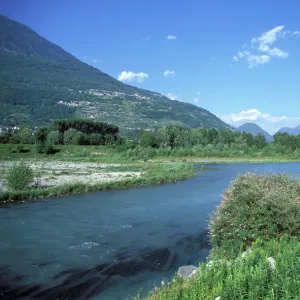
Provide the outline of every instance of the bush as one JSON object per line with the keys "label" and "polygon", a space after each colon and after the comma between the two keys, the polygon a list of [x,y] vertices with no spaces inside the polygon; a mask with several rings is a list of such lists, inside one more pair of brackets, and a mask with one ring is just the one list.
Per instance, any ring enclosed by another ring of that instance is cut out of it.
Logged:
{"label": "bush", "polygon": [[144,148],[153,147],[155,147],[156,146],[156,142],[154,137],[151,133],[147,131],[143,131],[140,136],[139,141],[140,146]]}
{"label": "bush", "polygon": [[24,163],[22,162],[13,166],[9,169],[6,178],[9,191],[10,190],[20,191],[26,189],[29,185],[33,183],[34,179],[33,170],[28,166]]}
{"label": "bush", "polygon": [[47,140],[45,144],[44,143],[43,153],[46,154],[56,154],[54,153],[59,152],[59,150],[55,148],[53,144],[51,143],[52,142]]}
{"label": "bush", "polygon": [[58,131],[52,131],[48,134],[47,138],[47,142],[49,142],[54,145],[58,145],[63,143],[63,135]]}
{"label": "bush", "polygon": [[77,132],[73,137],[70,143],[70,144],[75,145],[84,145],[85,143],[85,135],[81,132]]}
{"label": "bush", "polygon": [[[235,261],[226,261],[223,256],[211,255],[211,264],[201,263],[197,274],[194,279],[184,280],[175,277],[171,284],[166,284],[151,293],[147,300],[186,300],[195,299],[199,300],[218,299],[238,300],[243,299],[255,300],[280,299],[299,299],[300,283],[299,277],[300,271],[300,244],[298,238],[291,238],[284,236],[284,237],[266,242],[266,241],[259,240],[253,244],[252,251],[245,256],[240,254]],[[275,263],[275,269],[267,258],[273,258]],[[134,300],[139,300],[142,298],[138,296]]]}
{"label": "bush", "polygon": [[64,135],[63,140],[65,145],[68,145],[72,143],[72,141],[76,135],[77,133],[77,131],[75,129],[71,128],[70,129],[64,132]]}
{"label": "bush", "polygon": [[93,133],[88,136],[88,140],[90,145],[104,145],[105,143],[105,142],[104,138],[102,134]]}
{"label": "bush", "polygon": [[231,184],[228,190],[224,191],[222,202],[211,218],[210,224],[211,238],[214,247],[220,247],[227,253],[235,254],[240,248],[244,249],[258,239],[268,240],[285,233],[291,236],[300,236],[300,224],[299,220],[300,210],[300,182],[292,177],[285,175],[267,175],[263,176],[252,173],[246,173],[237,177]]}

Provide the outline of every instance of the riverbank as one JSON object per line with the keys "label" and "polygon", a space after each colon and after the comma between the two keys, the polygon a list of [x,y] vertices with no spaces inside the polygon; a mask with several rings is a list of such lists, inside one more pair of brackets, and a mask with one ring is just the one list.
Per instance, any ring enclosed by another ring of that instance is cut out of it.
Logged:
{"label": "riverbank", "polygon": [[[139,157],[127,157],[128,152],[117,147],[93,146],[76,146],[72,145],[64,146],[57,146],[58,153],[50,155],[36,153],[35,149],[35,145],[0,145],[0,203],[8,203],[47,197],[55,197],[80,193],[118,189],[122,189],[175,182],[193,177],[196,173],[196,169],[195,165],[201,168],[207,164],[257,163],[274,163],[295,162],[299,160],[288,157],[206,157],[188,156],[188,157],[144,155],[143,158]],[[31,188],[23,191],[5,191],[5,174],[8,167],[20,161],[24,161],[33,169],[35,176],[35,188]]]}
{"label": "riverbank", "polygon": [[[196,174],[196,168],[192,164],[184,163],[145,163],[129,165],[113,164],[102,164],[81,162],[76,164],[71,162],[67,163],[58,161],[49,163],[36,161],[27,164],[34,170],[37,186],[21,191],[13,191],[3,190],[0,196],[0,204],[6,204],[29,200],[33,200],[46,197],[56,197],[74,194],[99,191],[105,191],[115,189],[123,189],[168,183],[172,183],[194,177]],[[0,164],[1,170],[1,174],[4,174],[6,168],[13,164],[11,161]]]}
{"label": "riverbank", "polygon": [[[232,299],[299,299],[300,291],[300,229],[299,224],[300,204],[299,200],[300,192],[300,182],[291,176],[281,174],[269,175],[259,175],[255,173],[247,173],[240,175],[230,183],[229,187],[222,195],[222,200],[220,204],[212,215],[209,223],[210,241],[213,247],[208,259],[198,267],[189,267],[192,272],[183,279],[175,276],[171,283],[162,282],[162,286],[149,294],[147,300],[182,300],[196,299],[200,300],[213,299],[217,300]],[[141,299],[139,295],[134,299]]]}

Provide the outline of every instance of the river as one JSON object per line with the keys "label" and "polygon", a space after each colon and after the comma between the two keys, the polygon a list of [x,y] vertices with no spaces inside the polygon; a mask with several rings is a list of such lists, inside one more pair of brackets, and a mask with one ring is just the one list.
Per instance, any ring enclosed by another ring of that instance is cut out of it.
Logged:
{"label": "river", "polygon": [[278,164],[241,164],[213,165],[193,179],[172,184],[119,191],[101,192],[50,199],[0,208],[0,299],[101,299],[106,300],[129,299],[140,291],[144,295],[160,284],[162,280],[169,280],[180,266],[186,264],[197,264],[208,257],[210,247],[208,242],[207,223],[209,216],[220,202],[222,192],[236,175],[248,171],[255,171],[259,173],[274,172],[286,172],[297,176],[300,172],[300,163],[282,163]]}

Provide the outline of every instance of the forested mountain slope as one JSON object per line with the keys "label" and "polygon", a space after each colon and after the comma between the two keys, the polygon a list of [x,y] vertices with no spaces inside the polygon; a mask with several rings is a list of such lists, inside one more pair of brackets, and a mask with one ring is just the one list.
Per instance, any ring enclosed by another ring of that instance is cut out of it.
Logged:
{"label": "forested mountain slope", "polygon": [[69,118],[88,118],[113,123],[121,127],[133,129],[138,128],[152,128],[170,124],[177,124],[191,128],[210,127],[224,129],[231,127],[208,111],[188,103],[170,100],[163,95],[124,84],[99,70],[82,62],[58,46],[48,41],[26,26],[0,15],[0,118],[2,127],[26,123],[33,125],[48,124],[52,119]]}

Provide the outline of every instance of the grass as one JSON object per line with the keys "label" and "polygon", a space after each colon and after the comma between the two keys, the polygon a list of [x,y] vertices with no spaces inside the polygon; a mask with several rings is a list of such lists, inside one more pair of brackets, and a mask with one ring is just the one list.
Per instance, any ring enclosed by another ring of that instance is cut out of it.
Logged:
{"label": "grass", "polygon": [[47,197],[55,197],[74,194],[78,194],[87,192],[104,191],[115,189],[125,189],[135,187],[141,187],[169,183],[173,183],[190,178],[196,175],[196,168],[190,164],[182,163],[157,163],[144,166],[144,173],[139,177],[130,178],[118,181],[105,182],[97,184],[72,183],[60,186],[45,188],[33,188],[22,191],[5,191],[0,194],[0,203],[4,204],[18,202],[28,199],[35,199]]}
{"label": "grass", "polygon": [[287,156],[283,156],[281,155],[269,157],[253,157],[248,155],[227,157],[208,157],[196,155],[190,156],[161,155],[159,150],[151,149],[146,149],[138,151],[138,155],[129,155],[127,151],[116,147],[98,146],[77,146],[73,145],[61,146],[55,146],[58,148],[59,152],[49,155],[36,153],[35,149],[35,145],[24,145],[24,149],[29,151],[20,153],[13,150],[21,145],[16,145],[0,144],[0,161],[12,161],[24,159],[25,160],[51,161],[55,160],[59,161],[82,162],[122,163],[123,164],[129,164],[135,161],[144,161],[167,162],[188,162],[211,163],[250,163],[281,162],[292,162],[300,160]]}
{"label": "grass", "polygon": [[[250,252],[243,258],[241,252],[236,260],[227,261],[221,256],[212,254],[210,258],[213,262],[210,266],[206,263],[200,264],[198,273],[194,279],[184,280],[175,277],[170,285],[166,284],[156,291],[152,291],[146,299],[151,300],[215,300],[218,296],[220,300],[235,300],[245,299],[249,300],[286,299],[300,299],[300,244],[299,239],[286,236],[279,239],[274,239],[267,242],[259,240],[254,243]],[[275,260],[275,269],[268,259],[271,257]],[[138,296],[133,299],[138,300],[142,298]]]}

